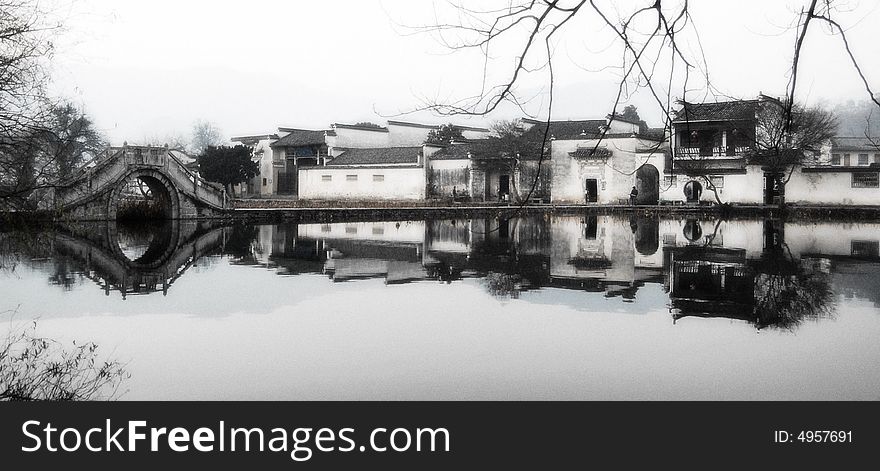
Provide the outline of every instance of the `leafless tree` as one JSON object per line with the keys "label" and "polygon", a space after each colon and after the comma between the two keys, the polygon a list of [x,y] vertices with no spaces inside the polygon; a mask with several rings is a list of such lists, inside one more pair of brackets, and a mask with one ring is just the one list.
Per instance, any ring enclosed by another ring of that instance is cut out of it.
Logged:
{"label": "leafless tree", "polygon": [[193,155],[200,155],[208,146],[218,146],[226,143],[221,130],[212,122],[205,120],[198,120],[193,124],[192,137],[189,148]]}
{"label": "leafless tree", "polygon": [[76,106],[70,103],[52,99],[47,90],[49,80],[48,67],[53,51],[53,39],[61,28],[60,24],[52,22],[53,15],[42,8],[42,3],[23,0],[0,0],[0,208],[32,208],[40,191],[53,188],[59,179],[100,151],[104,144],[92,121]]}
{"label": "leafless tree", "polygon": [[[449,0],[437,8],[436,23],[413,28],[415,32],[433,34],[450,50],[476,49],[484,56],[482,82],[476,94],[451,100],[425,99],[422,107],[443,115],[488,115],[504,103],[512,103],[526,113],[523,105],[530,100],[518,90],[526,76],[543,73],[547,81],[545,142],[549,136],[549,122],[553,115],[554,55],[555,39],[570,29],[581,35],[585,43],[606,44],[605,34],[614,38],[610,46],[620,53],[620,63],[611,66],[619,72],[618,92],[608,113],[615,117],[624,99],[639,91],[646,92],[664,117],[664,130],[669,134],[675,98],[688,99],[690,95],[720,95],[710,79],[704,51],[700,45],[695,52],[688,44],[701,45],[699,30],[691,13],[689,0],[635,0],[624,4],[599,0],[520,0],[499,2],[498,6],[479,9],[454,0]],[[794,135],[798,111],[795,105],[799,66],[804,39],[816,24],[824,25],[831,34],[840,38],[845,53],[850,59],[873,103],[880,105],[859,65],[844,28],[837,22],[838,2],[831,0],[805,0],[806,6],[792,18],[796,30],[791,72],[783,105],[782,135]],[[600,29],[579,27],[574,19],[585,18],[604,26]],[[500,59],[504,59],[501,73],[494,69]],[[516,51],[513,55],[505,53],[511,47]],[[594,146],[600,146],[604,133]]]}
{"label": "leafless tree", "polygon": [[750,157],[754,163],[760,164],[768,171],[786,176],[782,182],[787,184],[796,167],[821,163],[820,154],[823,148],[837,132],[837,120],[831,112],[819,107],[807,107],[798,104],[790,105],[786,99],[780,100],[764,97],[756,113],[756,128],[755,149]]}

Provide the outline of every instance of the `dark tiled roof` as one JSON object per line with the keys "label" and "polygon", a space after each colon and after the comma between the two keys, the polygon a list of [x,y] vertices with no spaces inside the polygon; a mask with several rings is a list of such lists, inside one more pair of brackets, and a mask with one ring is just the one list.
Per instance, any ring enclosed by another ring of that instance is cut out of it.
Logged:
{"label": "dark tiled roof", "polygon": [[856,151],[863,150],[880,152],[880,137],[874,137],[870,138],[864,137],[834,137],[832,140],[832,151],[845,151],[849,150]]}
{"label": "dark tiled roof", "polygon": [[311,130],[291,129],[289,133],[270,145],[270,147],[293,147],[317,145],[325,144],[325,131],[321,130]]}
{"label": "dark tiled roof", "polygon": [[468,152],[472,152],[473,148],[473,144],[469,143],[454,143],[446,146],[442,149],[436,152],[429,157],[432,160],[449,160],[468,159]]}
{"label": "dark tiled roof", "polygon": [[353,165],[371,165],[394,164],[418,164],[422,147],[391,147],[389,148],[375,148],[353,149],[348,150],[331,160],[328,164],[332,166]]}
{"label": "dark tiled roof", "polygon": [[681,102],[682,108],[675,112],[673,122],[700,121],[719,121],[742,120],[751,120],[755,119],[758,101],[756,100],[741,100],[737,101],[710,103],[693,103]]}
{"label": "dark tiled roof", "polygon": [[569,155],[574,158],[583,159],[591,159],[606,158],[612,156],[612,151],[604,147],[579,147],[573,152],[569,152]]}
{"label": "dark tiled roof", "polygon": [[[602,119],[596,120],[558,121],[551,121],[549,129],[549,137],[556,139],[576,139],[582,137],[601,133],[601,128],[606,125],[606,120]],[[526,132],[543,134],[545,130],[546,122],[535,120],[522,120],[525,122],[534,125]]]}

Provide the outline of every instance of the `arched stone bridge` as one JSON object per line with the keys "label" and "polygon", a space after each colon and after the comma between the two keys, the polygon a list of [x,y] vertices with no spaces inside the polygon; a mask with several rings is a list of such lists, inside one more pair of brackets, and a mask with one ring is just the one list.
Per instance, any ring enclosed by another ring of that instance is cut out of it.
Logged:
{"label": "arched stone bridge", "polygon": [[119,203],[128,182],[137,179],[148,187],[154,198],[161,202],[167,219],[210,217],[228,208],[226,193],[220,185],[206,181],[189,169],[165,147],[127,146],[120,148],[111,148],[94,165],[84,169],[61,182],[55,191],[55,208],[68,220],[116,220]]}

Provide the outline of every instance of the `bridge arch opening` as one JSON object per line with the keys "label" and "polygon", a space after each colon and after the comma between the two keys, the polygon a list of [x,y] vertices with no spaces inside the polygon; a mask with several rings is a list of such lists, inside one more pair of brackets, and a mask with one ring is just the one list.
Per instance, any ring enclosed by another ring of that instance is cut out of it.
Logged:
{"label": "bridge arch opening", "polygon": [[110,207],[108,212],[118,220],[153,220],[174,219],[178,218],[179,210],[179,203],[176,190],[167,177],[156,171],[137,171],[125,178],[115,192],[109,203]]}

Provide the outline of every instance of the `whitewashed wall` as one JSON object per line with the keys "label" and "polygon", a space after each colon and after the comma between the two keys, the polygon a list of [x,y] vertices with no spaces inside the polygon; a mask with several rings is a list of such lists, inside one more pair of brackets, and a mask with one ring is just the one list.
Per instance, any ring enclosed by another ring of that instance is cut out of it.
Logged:
{"label": "whitewashed wall", "polygon": [[[356,129],[337,127],[335,130],[336,136],[328,136],[328,146],[336,148],[381,148],[390,147],[390,133],[385,130],[372,130]],[[334,151],[334,156],[338,155],[340,151]]]}
{"label": "whitewashed wall", "polygon": [[385,221],[381,222],[362,222],[315,224],[299,224],[298,229],[298,236],[317,239],[326,238],[336,239],[369,240],[418,244],[424,243],[425,231],[425,221]]}
{"label": "whitewashed wall", "polygon": [[[722,202],[726,203],[747,204],[763,204],[763,198],[764,172],[757,166],[747,166],[745,174],[723,175],[723,187],[718,190],[718,195]],[[684,192],[684,187],[687,182],[693,180],[697,181],[704,187],[700,200],[707,202],[716,203],[714,192],[709,189],[705,180],[699,176],[694,178],[683,175],[677,175],[670,184],[661,173],[660,196],[661,202],[685,202],[687,199]]]}
{"label": "whitewashed wall", "polygon": [[572,140],[553,140],[551,147],[552,180],[551,201],[565,203],[585,203],[585,180],[590,179],[598,179],[598,204],[614,204],[628,201],[632,187],[636,185],[636,169],[645,163],[649,163],[655,166],[660,174],[661,190],[664,170],[664,158],[662,154],[649,155],[636,153],[636,148],[649,146],[655,143],[634,138],[607,138],[602,140],[600,146],[611,150],[613,154],[606,163],[604,159],[596,161],[583,161],[573,158],[568,154],[579,148],[591,148],[596,145],[596,139]]}
{"label": "whitewashed wall", "polygon": [[880,224],[874,223],[817,223],[787,222],[784,231],[786,244],[795,256],[800,257],[807,254],[817,254],[833,256],[851,256],[853,249],[852,241],[863,242],[880,242]]}
{"label": "whitewashed wall", "polygon": [[803,173],[796,169],[786,187],[786,202],[798,204],[830,204],[853,205],[880,205],[880,188],[852,188],[852,172],[814,173]]}
{"label": "whitewashed wall", "polygon": [[[424,199],[426,182],[424,167],[338,167],[327,166],[301,169],[298,174],[299,192],[299,199],[354,200],[417,200]],[[384,181],[374,181],[373,175],[384,175]],[[358,176],[356,181],[347,180],[348,175]],[[330,176],[330,182],[323,179],[324,175]]]}
{"label": "whitewashed wall", "polygon": [[421,146],[425,141],[429,133],[433,127],[428,127],[417,125],[409,125],[393,124],[389,123],[387,127],[389,132],[389,145],[393,147],[398,147]]}

